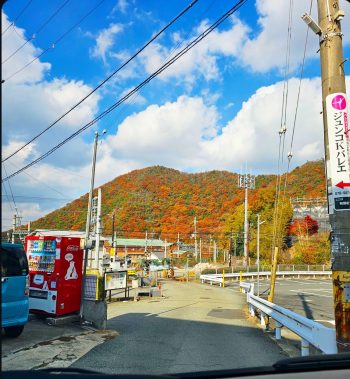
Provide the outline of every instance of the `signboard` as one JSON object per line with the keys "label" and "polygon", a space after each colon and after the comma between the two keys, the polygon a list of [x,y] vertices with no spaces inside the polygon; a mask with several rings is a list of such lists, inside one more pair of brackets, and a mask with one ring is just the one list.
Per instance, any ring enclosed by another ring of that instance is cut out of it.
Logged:
{"label": "signboard", "polygon": [[116,272],[106,272],[105,275],[105,290],[123,289],[127,287],[127,272],[125,271],[120,271]]}
{"label": "signboard", "polygon": [[335,93],[327,96],[326,103],[328,129],[329,151],[329,162],[327,162],[327,173],[330,184],[328,181],[329,213],[333,214],[334,210],[341,211],[350,210],[350,154],[349,150],[350,146],[349,141],[349,121],[347,107],[346,93]]}

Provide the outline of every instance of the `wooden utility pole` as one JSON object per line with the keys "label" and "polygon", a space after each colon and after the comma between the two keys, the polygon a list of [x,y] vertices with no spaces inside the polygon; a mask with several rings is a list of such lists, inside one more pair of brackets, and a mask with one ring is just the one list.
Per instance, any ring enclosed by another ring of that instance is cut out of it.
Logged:
{"label": "wooden utility pole", "polygon": [[344,16],[344,12],[339,9],[339,0],[318,0],[318,31],[311,27],[320,37],[320,45],[322,84],[322,94],[326,171],[328,203],[328,209],[331,226],[331,239],[332,273],[336,335],[338,351],[350,351],[350,166],[349,121],[345,82],[344,61],[342,51],[342,38],[340,22]]}

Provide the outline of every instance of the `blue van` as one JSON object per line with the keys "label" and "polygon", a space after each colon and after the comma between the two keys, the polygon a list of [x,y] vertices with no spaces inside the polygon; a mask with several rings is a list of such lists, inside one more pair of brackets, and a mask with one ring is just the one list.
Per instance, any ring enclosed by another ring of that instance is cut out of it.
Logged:
{"label": "blue van", "polygon": [[8,337],[17,337],[22,333],[24,326],[28,321],[29,307],[29,274],[27,257],[22,245],[18,244],[5,243],[1,243],[1,295],[2,293],[1,306],[2,310],[1,315],[1,322],[5,332]]}

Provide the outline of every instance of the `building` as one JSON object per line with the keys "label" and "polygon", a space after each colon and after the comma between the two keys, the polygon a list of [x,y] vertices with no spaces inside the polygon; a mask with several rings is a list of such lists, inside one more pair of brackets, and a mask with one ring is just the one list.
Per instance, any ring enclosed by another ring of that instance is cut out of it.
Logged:
{"label": "building", "polygon": [[306,216],[309,216],[313,219],[317,221],[319,229],[318,228],[319,232],[326,232],[330,231],[330,225],[329,220],[327,198],[325,197],[323,198],[316,198],[312,199],[298,198],[290,199],[293,209],[293,220],[298,219],[302,219]]}
{"label": "building", "polygon": [[110,238],[108,242],[110,247],[110,255],[115,255],[121,257],[129,256],[133,263],[141,259],[146,258],[148,252],[148,258],[153,260],[157,259],[161,260],[170,255],[174,249],[175,243],[162,241],[163,240],[151,239],[137,239],[117,238],[114,242],[114,249],[112,246],[112,239]]}

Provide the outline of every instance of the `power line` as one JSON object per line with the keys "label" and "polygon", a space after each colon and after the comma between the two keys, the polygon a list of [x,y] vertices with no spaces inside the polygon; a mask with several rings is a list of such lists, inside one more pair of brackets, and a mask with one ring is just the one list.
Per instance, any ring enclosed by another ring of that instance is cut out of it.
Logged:
{"label": "power line", "polygon": [[11,26],[15,26],[15,23],[21,16],[29,6],[31,4],[32,0],[29,0],[25,6],[14,19],[2,33],[3,36]]}
{"label": "power line", "polygon": [[195,46],[242,6],[247,0],[239,0],[234,6],[203,32],[189,43],[186,47],[181,50],[172,58],[146,79],[111,106],[101,113],[94,119],[79,129],[74,133],[44,154],[12,174],[3,179],[2,182],[6,181],[49,156],[55,151],[84,131],[99,121],[119,106],[139,90],[151,81],[178,60],[182,56],[185,54]]}
{"label": "power line", "polygon": [[200,0],[193,0],[189,5],[164,27],[158,32],[144,45],[134,54],[130,57],[120,66],[114,71],[98,85],[90,92],[77,103],[57,119],[47,127],[22,146],[16,150],[8,156],[1,161],[4,162],[16,154],[34,141],[50,129],[82,103],[100,88],[108,81],[127,65],[131,61],[137,57],[141,52],[155,40],[166,30],[173,24],[183,15],[195,4]]}
{"label": "power line", "polygon": [[[305,39],[303,56],[300,74],[299,78],[299,82],[298,89],[296,105],[294,115],[292,134],[291,139],[290,148],[288,154],[288,161],[287,170],[285,174],[285,177],[283,193],[283,199],[285,199],[287,185],[289,172],[290,172],[290,165],[292,157],[292,153],[296,124],[297,117],[299,105],[300,96],[302,80],[303,78],[306,55],[306,52],[309,32],[309,27],[307,27],[306,30],[306,34]],[[312,10],[313,4],[313,0],[310,0],[310,6],[309,13],[310,15]]]}
{"label": "power line", "polygon": [[5,184],[4,182],[3,185],[3,186],[5,193],[6,194],[1,196],[5,196],[7,197],[8,203],[10,207],[12,212],[13,212],[13,209],[10,198],[9,197]]}
{"label": "power line", "polygon": [[[49,197],[31,196],[19,195],[15,195],[12,197],[19,199],[23,199],[40,200],[58,200],[62,201],[63,200],[68,201],[72,201],[76,199],[68,198],[55,198]],[[0,196],[4,197],[7,196],[3,194]]]}
{"label": "power line", "polygon": [[[40,180],[34,176],[28,173],[29,172],[24,172],[25,174],[38,182],[45,185],[48,188],[52,190],[60,195],[64,198],[65,196],[64,194],[53,187],[49,186],[45,181]],[[17,168],[19,167],[15,165],[11,162],[9,162],[11,165]]]}
{"label": "power line", "polygon": [[[17,204],[16,204],[13,193],[12,188],[10,182],[11,181],[8,181],[8,185],[10,190],[11,195],[14,206],[14,208],[16,215],[19,215],[18,212]],[[3,166],[6,176],[7,176],[7,171],[4,163]],[[5,189],[5,184],[4,187]]]}
{"label": "power line", "polygon": [[281,117],[281,121],[279,133],[279,147],[278,170],[276,181],[275,207],[274,212],[273,236],[272,247],[272,253],[280,233],[280,225],[279,214],[280,202],[281,186],[282,176],[280,170],[282,168],[284,153],[285,140],[287,117],[288,93],[289,93],[288,78],[290,61],[291,41],[292,18],[293,6],[293,0],[289,0],[289,12],[287,34],[287,43],[285,61],[284,79],[283,92],[282,104]]}
{"label": "power line", "polygon": [[31,38],[27,39],[24,43],[5,59],[2,63],[3,64],[5,63],[10,59],[16,54],[25,46],[30,42],[36,38],[37,36],[46,26],[61,10],[70,0],[66,0],[41,26],[33,33]]}
{"label": "power line", "polygon": [[48,51],[55,48],[66,36],[80,24],[98,8],[105,0],[102,0],[96,5],[86,14],[77,22],[72,26],[58,38],[53,42],[52,42],[50,46],[43,50],[41,53],[15,72],[5,79],[4,82],[6,82],[24,70],[34,62],[40,58]]}

